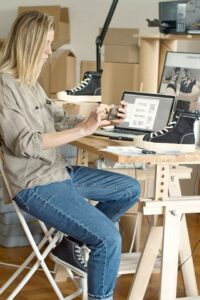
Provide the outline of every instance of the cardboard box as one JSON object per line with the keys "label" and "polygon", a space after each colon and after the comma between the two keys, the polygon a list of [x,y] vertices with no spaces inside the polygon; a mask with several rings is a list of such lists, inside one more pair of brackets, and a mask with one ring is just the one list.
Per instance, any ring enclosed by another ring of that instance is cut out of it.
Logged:
{"label": "cardboard box", "polygon": [[139,52],[138,39],[136,36],[134,39],[134,35],[138,35],[139,31],[138,29],[126,28],[110,28],[107,32],[103,43],[105,47],[104,50],[104,61],[107,62],[112,62],[133,63],[139,63]]}
{"label": "cardboard box", "polygon": [[82,80],[85,72],[90,71],[96,71],[96,62],[92,60],[90,61],[86,60],[88,61],[81,61],[80,68],[80,80]]}
{"label": "cardboard box", "polygon": [[38,79],[38,81],[43,88],[47,95],[50,96],[51,91],[50,89],[50,85],[51,69],[51,59],[50,56],[43,66],[42,70]]}
{"label": "cardboard box", "polygon": [[91,111],[95,110],[97,108],[98,104],[96,103],[89,103],[85,102],[83,103],[76,103],[78,104],[72,103],[67,103],[63,104],[63,109],[67,111],[71,114],[76,115],[80,115],[84,117],[88,117]]}
{"label": "cardboard box", "polygon": [[107,45],[105,48],[104,57],[105,62],[113,62],[132,63],[139,63],[139,47],[134,45],[124,46],[119,45],[111,46]]}
{"label": "cardboard box", "polygon": [[57,100],[55,99],[55,95],[51,95],[52,100],[55,101],[56,104],[61,107],[67,112],[71,115],[80,115],[84,117],[87,117],[93,109],[94,111],[98,105],[97,103],[79,102],[81,103],[67,103],[64,101]]}
{"label": "cardboard box", "polygon": [[76,85],[76,59],[73,53],[69,50],[62,49],[58,49],[54,51],[53,51],[52,55],[48,60],[44,66],[40,75],[39,80],[40,83],[46,92],[49,97],[52,94],[56,94],[57,92],[72,88]]}
{"label": "cardboard box", "polygon": [[73,86],[76,86],[76,59],[73,53],[69,50],[61,49],[57,49],[57,50],[53,52],[51,59],[51,74],[50,85],[51,93],[56,93],[60,91],[75,87]]}
{"label": "cardboard box", "polygon": [[24,6],[18,8],[18,13],[20,13],[24,11],[38,10],[40,12],[53,16],[55,21],[55,35],[54,40],[52,44],[52,49],[54,50],[66,43],[70,42],[70,30],[69,13],[68,8],[62,8],[59,6]]}
{"label": "cardboard box", "polygon": [[[130,45],[137,45],[138,43],[138,39],[137,35],[139,34],[139,29],[135,28],[109,28],[105,36],[105,38],[103,44],[106,45],[123,45],[125,46]],[[135,35],[136,37],[133,36]]]}
{"label": "cardboard box", "polygon": [[[102,65],[103,70],[102,81],[102,102],[107,104],[111,104],[118,103],[121,99],[122,95],[125,90],[130,91],[139,91],[139,64],[121,63],[112,63],[104,62]],[[96,71],[96,61],[81,61],[81,72],[80,76],[82,78],[85,71]]]}
{"label": "cardboard box", "polygon": [[102,102],[109,104],[115,103],[119,103],[120,100],[124,91],[138,91],[139,89],[139,64],[121,63],[113,63],[105,62],[104,65],[103,69],[102,84]]}

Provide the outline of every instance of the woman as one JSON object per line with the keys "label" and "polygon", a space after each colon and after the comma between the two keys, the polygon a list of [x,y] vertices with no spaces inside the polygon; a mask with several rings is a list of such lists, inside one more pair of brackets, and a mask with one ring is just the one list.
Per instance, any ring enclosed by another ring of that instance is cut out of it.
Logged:
{"label": "woman", "polygon": [[[136,202],[140,192],[139,183],[132,178],[118,174],[79,166],[70,167],[55,148],[85,136],[90,135],[100,126],[109,125],[110,121],[105,119],[111,107],[103,104],[86,119],[76,116],[70,116],[48,99],[37,80],[43,65],[51,53],[51,46],[54,36],[54,23],[53,18],[38,12],[34,11],[23,13],[18,16],[13,25],[4,47],[0,67],[0,138],[4,159],[5,170],[10,183],[14,201],[25,211],[55,228],[65,233],[74,239],[86,244],[90,251],[87,269],[88,273],[88,299],[113,299],[113,291],[120,261],[121,241],[119,233],[114,224],[126,210]],[[123,103],[118,110],[118,123],[122,122],[125,117],[125,103]],[[98,202],[95,207],[88,203],[85,198],[92,199]]]}

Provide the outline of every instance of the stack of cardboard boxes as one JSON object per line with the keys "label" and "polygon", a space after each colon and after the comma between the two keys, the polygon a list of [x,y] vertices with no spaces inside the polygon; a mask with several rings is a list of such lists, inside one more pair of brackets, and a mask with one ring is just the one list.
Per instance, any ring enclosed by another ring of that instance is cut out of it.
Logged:
{"label": "stack of cardboard boxes", "polygon": [[123,91],[127,90],[131,91],[139,89],[139,53],[138,38],[133,36],[139,34],[138,29],[124,28],[110,28],[107,33],[105,37],[104,44],[104,73],[102,83],[102,98],[105,103],[118,103],[121,98]]}
{"label": "stack of cardboard boxes", "polygon": [[[107,104],[116,103],[120,101],[123,91],[127,90],[130,91],[135,91],[139,90],[139,51],[138,40],[137,36],[139,32],[138,33],[138,29],[122,28],[110,28],[107,32],[104,41],[104,62],[102,65],[103,72],[102,81],[102,102]],[[81,61],[81,79],[83,76],[84,72],[89,70],[93,72],[96,68],[96,61]]]}

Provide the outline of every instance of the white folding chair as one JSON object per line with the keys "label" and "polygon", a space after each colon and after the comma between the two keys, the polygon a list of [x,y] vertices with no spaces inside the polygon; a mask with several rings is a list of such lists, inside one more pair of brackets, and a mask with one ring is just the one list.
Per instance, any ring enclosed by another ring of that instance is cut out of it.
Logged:
{"label": "white folding chair", "polygon": [[[17,269],[13,274],[3,285],[0,289],[0,295],[4,293],[4,292],[15,280],[28,266],[31,261],[35,258],[37,259],[26,275],[23,278],[16,288],[11,292],[7,299],[8,300],[13,300],[16,296],[22,289],[28,281],[38,269],[41,266],[57,296],[61,300],[70,300],[75,298],[82,294],[82,299],[85,300],[87,299],[87,276],[86,274],[83,276],[82,272],[76,272],[76,274],[69,268],[65,268],[68,275],[75,284],[77,289],[74,293],[64,297],[46,264],[45,259],[54,247],[56,243],[60,241],[64,234],[58,231],[53,228],[47,229],[46,225],[41,221],[37,220],[42,229],[44,236],[37,246],[36,243],[30,230],[26,220],[21,210],[15,202],[16,201],[12,201],[16,212],[20,222],[28,239],[33,250],[32,252],[21,265]],[[0,150],[0,173],[2,176],[2,180],[3,186],[6,191],[6,195],[11,199],[12,199],[8,181],[4,172],[2,154]]]}

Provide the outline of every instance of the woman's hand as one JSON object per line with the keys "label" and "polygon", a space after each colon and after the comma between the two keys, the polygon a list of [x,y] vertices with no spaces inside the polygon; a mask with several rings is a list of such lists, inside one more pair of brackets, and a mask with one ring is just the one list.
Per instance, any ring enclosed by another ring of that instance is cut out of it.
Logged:
{"label": "woman's hand", "polygon": [[[104,122],[100,125],[103,126],[104,126],[112,124],[118,124],[123,122],[126,117],[127,105],[127,103],[126,102],[122,100],[119,105],[110,105],[100,104],[98,108],[97,109],[101,116],[101,120],[104,121],[109,121],[109,124],[108,122]],[[111,119],[109,114],[112,108],[116,107],[117,109],[116,114],[116,118],[114,114],[114,117],[112,118]]]}
{"label": "woman's hand", "polygon": [[97,111],[92,111],[89,116],[79,123],[78,123],[76,127],[80,128],[80,132],[81,130],[83,134],[83,136],[87,136],[92,134],[97,130],[100,125],[101,127],[101,112]]}
{"label": "woman's hand", "polygon": [[111,121],[114,124],[119,124],[123,122],[127,115],[127,101],[126,103],[123,99],[120,103],[119,107],[118,105],[117,113],[117,117],[119,117]]}
{"label": "woman's hand", "polygon": [[83,135],[86,136],[93,134],[99,127],[102,127],[114,124],[119,124],[123,122],[126,117],[126,112],[127,104],[125,101],[121,101],[119,107],[118,106],[117,116],[116,120],[107,120],[110,109],[115,105],[111,105],[101,104],[97,107],[95,111],[92,111],[88,117],[82,121],[83,122],[78,123],[76,127],[80,127],[81,131],[83,131]]}

